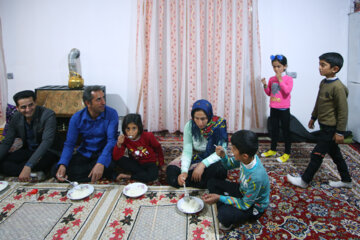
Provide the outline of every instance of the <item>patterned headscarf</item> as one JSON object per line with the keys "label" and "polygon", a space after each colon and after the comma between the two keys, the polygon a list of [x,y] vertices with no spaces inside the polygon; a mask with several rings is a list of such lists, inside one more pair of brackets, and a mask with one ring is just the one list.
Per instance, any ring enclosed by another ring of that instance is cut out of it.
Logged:
{"label": "patterned headscarf", "polygon": [[[192,159],[192,163],[198,162],[205,158],[214,152],[215,150],[214,144],[219,145],[225,142],[228,142],[227,135],[226,124],[226,120],[218,116],[214,116],[211,103],[204,99],[196,101],[193,105],[191,113],[192,119],[192,134],[196,140],[200,140],[201,136],[207,138],[208,142],[205,152],[196,154],[193,155]],[[207,115],[208,121],[207,125],[204,129],[200,129],[193,120],[195,112],[201,109]]]}

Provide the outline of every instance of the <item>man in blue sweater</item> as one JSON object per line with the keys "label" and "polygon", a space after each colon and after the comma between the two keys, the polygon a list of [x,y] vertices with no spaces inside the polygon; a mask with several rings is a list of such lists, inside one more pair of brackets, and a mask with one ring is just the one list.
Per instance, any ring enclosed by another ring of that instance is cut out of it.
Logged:
{"label": "man in blue sweater", "polygon": [[[116,136],[118,128],[118,115],[115,109],[106,106],[104,92],[100,86],[89,86],[84,89],[83,98],[86,107],[73,115],[70,120],[68,131],[62,154],[57,166],[56,178],[60,181],[64,181],[64,177],[72,181],[85,182],[91,181],[93,183],[100,179],[104,175],[108,178],[113,178],[111,163],[111,156],[112,150],[116,142]],[[73,153],[77,140],[81,135],[81,143],[74,156]]]}
{"label": "man in blue sweater", "polygon": [[256,154],[258,150],[258,138],[254,132],[246,130],[240,130],[232,135],[231,140],[231,150],[235,157],[228,157],[221,146],[216,146],[216,152],[221,158],[222,163],[226,169],[240,168],[240,172],[239,183],[235,183],[223,180],[213,179],[208,181],[208,188],[211,194],[204,194],[202,198],[204,202],[210,204],[217,203],[218,217],[220,224],[220,229],[225,230],[231,229],[234,224],[244,223],[250,221],[255,221],[260,218],[269,205],[270,185],[268,175],[260,160]]}

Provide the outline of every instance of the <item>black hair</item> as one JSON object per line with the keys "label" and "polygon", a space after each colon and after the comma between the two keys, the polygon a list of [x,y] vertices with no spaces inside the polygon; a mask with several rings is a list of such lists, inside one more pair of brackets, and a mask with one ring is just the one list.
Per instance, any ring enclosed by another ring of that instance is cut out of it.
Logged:
{"label": "black hair", "polygon": [[133,113],[135,114],[127,114],[124,118],[122,122],[122,131],[125,136],[126,134],[126,132],[125,131],[128,125],[128,124],[133,123],[138,127],[138,135],[141,135],[143,132],[143,123],[142,125],[141,115],[139,114]]}
{"label": "black hair", "polygon": [[325,53],[320,56],[319,55],[319,60],[322,60],[328,63],[329,63],[331,68],[335,66],[337,66],[339,68],[338,73],[341,69],[344,61],[342,56],[338,53],[334,52],[327,52],[329,53]]}
{"label": "black hair", "polygon": [[231,138],[231,144],[237,148],[240,154],[247,154],[250,156],[248,157],[253,157],[256,153],[258,150],[258,139],[257,135],[253,132],[249,130],[241,130],[234,133]]}
{"label": "black hair", "polygon": [[31,90],[23,90],[25,91],[21,91],[17,93],[13,96],[13,99],[16,105],[16,106],[20,106],[18,104],[18,100],[31,97],[32,97],[34,102],[36,99],[35,93]]}
{"label": "black hair", "polygon": [[287,59],[284,55],[278,54],[280,55],[276,55],[275,54],[274,59],[271,59],[271,63],[275,62],[273,61],[278,61],[281,65],[286,66],[287,66]]}
{"label": "black hair", "polygon": [[94,90],[95,92],[98,91],[102,91],[104,92],[101,86],[97,85],[91,85],[93,86],[89,86],[85,87],[83,94],[83,102],[85,103],[86,101],[91,102],[92,98],[93,100],[93,95],[91,94]]}
{"label": "black hair", "polygon": [[197,109],[193,109],[191,112],[191,118],[194,119],[194,114],[199,111],[202,111],[207,117],[209,122],[210,119],[211,121],[212,115],[211,117],[207,114],[209,113],[204,112],[206,111],[200,108],[195,108]]}

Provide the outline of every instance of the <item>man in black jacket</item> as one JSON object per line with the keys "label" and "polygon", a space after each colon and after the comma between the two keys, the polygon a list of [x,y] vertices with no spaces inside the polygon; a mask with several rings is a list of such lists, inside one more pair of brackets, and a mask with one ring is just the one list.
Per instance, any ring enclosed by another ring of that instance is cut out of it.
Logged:
{"label": "man in black jacket", "polygon": [[[55,113],[51,110],[41,106],[37,106],[35,102],[35,94],[30,89],[16,93],[13,97],[18,112],[15,113],[9,124],[9,127],[5,138],[0,145],[0,171],[7,176],[18,176],[20,181],[30,181],[33,175],[36,171],[43,171],[36,174],[43,174],[44,171],[48,171],[57,160],[57,155],[49,151],[50,147],[53,145],[56,133],[56,120]],[[10,153],[9,151],[15,140],[15,138],[21,138],[23,144],[22,148]]]}

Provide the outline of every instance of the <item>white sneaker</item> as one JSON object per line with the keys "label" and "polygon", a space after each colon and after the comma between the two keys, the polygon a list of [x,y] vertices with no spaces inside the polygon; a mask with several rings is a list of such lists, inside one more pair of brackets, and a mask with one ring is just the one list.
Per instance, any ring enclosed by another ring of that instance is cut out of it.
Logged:
{"label": "white sneaker", "polygon": [[336,188],[343,188],[341,187],[348,188],[352,188],[352,182],[348,182],[336,181],[331,181],[330,179],[329,184],[330,186]]}
{"label": "white sneaker", "polygon": [[307,188],[308,186],[308,184],[307,183],[303,181],[301,177],[294,177],[289,174],[287,174],[287,178],[288,182],[289,182],[294,185],[302,188]]}
{"label": "white sneaker", "polygon": [[233,226],[233,224],[232,224],[228,227],[224,226],[223,224],[219,222],[219,229],[226,231],[230,230]]}

